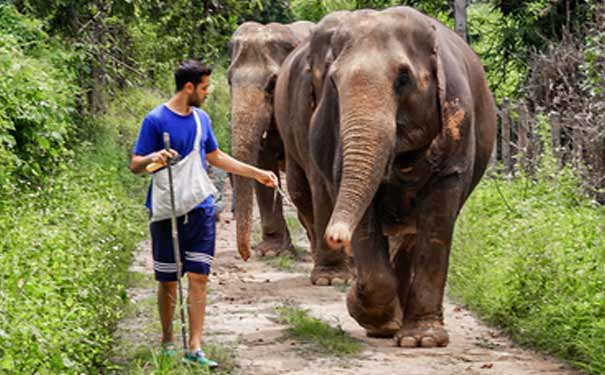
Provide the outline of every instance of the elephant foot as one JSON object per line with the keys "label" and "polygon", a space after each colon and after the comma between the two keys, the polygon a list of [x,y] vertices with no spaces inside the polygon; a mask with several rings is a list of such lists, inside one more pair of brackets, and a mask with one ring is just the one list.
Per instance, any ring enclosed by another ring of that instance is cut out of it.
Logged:
{"label": "elephant foot", "polygon": [[[362,327],[366,329],[366,336],[374,338],[392,338],[401,328],[401,324],[403,316],[397,296],[386,303],[373,300],[369,300],[367,298],[360,298],[357,289],[358,285],[354,285],[347,297],[347,306],[349,313]],[[377,294],[372,295],[377,296]]]}
{"label": "elephant foot", "polygon": [[322,286],[337,285],[341,285],[348,284],[352,280],[353,276],[351,272],[348,268],[336,267],[315,266],[311,274],[311,281],[313,285]]}
{"label": "elephant foot", "polygon": [[260,243],[254,247],[255,252],[262,257],[272,257],[277,256],[284,252],[288,251],[293,252],[295,248],[289,238],[277,237],[268,237]]}
{"label": "elephant foot", "polygon": [[398,346],[406,348],[412,348],[421,347],[425,348],[440,347],[446,347],[449,342],[449,336],[444,326],[443,320],[439,319],[427,320],[412,322],[408,322],[406,321],[401,329],[395,336],[395,341]]}
{"label": "elephant foot", "polygon": [[395,319],[387,323],[377,327],[374,327],[369,325],[365,327],[367,336],[373,338],[392,338],[400,330],[401,326],[401,320]]}

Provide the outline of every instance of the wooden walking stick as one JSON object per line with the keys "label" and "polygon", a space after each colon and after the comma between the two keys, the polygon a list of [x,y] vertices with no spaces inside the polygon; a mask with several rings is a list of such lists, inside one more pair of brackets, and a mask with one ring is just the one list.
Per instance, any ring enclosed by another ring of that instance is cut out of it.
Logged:
{"label": "wooden walking stick", "polygon": [[[175,210],[175,198],[172,174],[172,164],[175,162],[171,159],[168,159],[167,163],[169,182],[171,206],[171,229],[174,254],[177,270],[177,280],[179,300],[180,307],[181,327],[184,351],[187,352],[188,348],[187,339],[185,315],[181,280],[182,272],[182,268],[178,236],[177,221]],[[164,143],[166,151],[170,151],[170,138],[169,133],[165,132],[163,133]]]}

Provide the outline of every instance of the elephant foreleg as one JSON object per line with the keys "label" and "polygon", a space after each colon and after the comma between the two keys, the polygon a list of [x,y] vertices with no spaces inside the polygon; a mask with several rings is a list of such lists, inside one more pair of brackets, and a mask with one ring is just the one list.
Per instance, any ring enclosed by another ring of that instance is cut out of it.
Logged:
{"label": "elephant foreleg", "polygon": [[[293,250],[290,234],[283,214],[282,199],[279,194],[275,195],[275,190],[256,183],[255,190],[262,223],[262,237],[263,241],[254,248],[262,256],[275,256],[286,250]],[[279,177],[279,161],[272,150],[263,148],[260,152],[259,159],[259,167],[263,169],[271,170]]]}
{"label": "elephant foreleg", "polygon": [[[411,268],[406,275],[399,275],[408,278],[399,287],[401,296],[407,296],[407,301],[402,301],[402,308],[404,312],[403,324],[401,329],[396,336],[397,344],[404,347],[423,347],[448,346],[449,338],[443,322],[443,300],[448,268],[450,250],[455,221],[462,201],[462,175],[455,174],[444,178],[430,186],[419,203],[416,242],[407,258]],[[401,258],[398,262],[402,263],[407,259]],[[398,266],[403,267],[403,263]]]}
{"label": "elephant foreleg", "polygon": [[383,235],[376,223],[374,209],[372,205],[364,215],[354,234],[351,242],[357,273],[356,280],[347,297],[347,305],[350,315],[367,330],[367,335],[373,337],[391,337],[401,328],[402,313],[397,295],[397,279],[389,259],[387,237]]}

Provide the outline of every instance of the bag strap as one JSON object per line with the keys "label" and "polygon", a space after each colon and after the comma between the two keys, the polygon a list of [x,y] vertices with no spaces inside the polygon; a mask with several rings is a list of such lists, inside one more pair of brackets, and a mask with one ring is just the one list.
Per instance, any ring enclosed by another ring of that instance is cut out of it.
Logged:
{"label": "bag strap", "polygon": [[193,112],[196,124],[196,136],[194,141],[194,145],[193,149],[199,152],[200,148],[200,143],[202,135],[202,131],[201,122],[195,108],[193,108]]}

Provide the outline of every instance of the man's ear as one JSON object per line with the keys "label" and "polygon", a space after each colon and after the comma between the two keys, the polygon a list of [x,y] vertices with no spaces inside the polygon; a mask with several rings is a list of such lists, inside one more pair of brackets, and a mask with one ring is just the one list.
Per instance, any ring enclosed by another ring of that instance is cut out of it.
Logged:
{"label": "man's ear", "polygon": [[184,89],[185,93],[190,94],[194,91],[195,87],[192,82],[188,82],[184,85]]}

